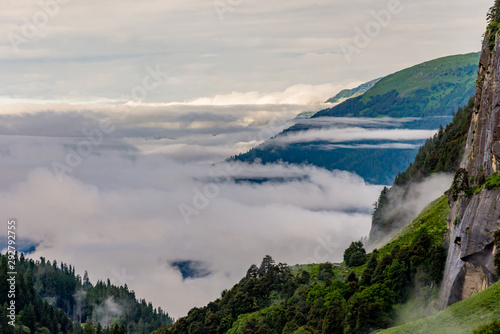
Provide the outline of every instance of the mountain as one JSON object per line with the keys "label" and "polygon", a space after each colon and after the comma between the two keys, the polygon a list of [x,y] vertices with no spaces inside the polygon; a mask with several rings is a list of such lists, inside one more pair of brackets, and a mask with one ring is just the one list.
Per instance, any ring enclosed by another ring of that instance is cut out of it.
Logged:
{"label": "mountain", "polygon": [[500,2],[496,1],[489,14],[490,20],[483,44],[474,99],[470,101],[466,108],[458,112],[453,123],[444,132],[440,133],[421,148],[414,163],[403,173],[398,176],[391,189],[384,189],[379,199],[373,216],[371,238],[373,243],[407,223],[402,208],[404,203],[411,201],[408,191],[414,184],[434,173],[454,171],[455,175],[452,185],[446,194],[450,209],[446,236],[447,258],[438,304],[439,309],[443,309],[450,305],[468,298],[492,285],[499,280],[500,272],[500,204],[500,176],[499,172],[500,146],[500,95],[497,90],[499,84],[498,71],[500,64],[498,34],[500,18]]}
{"label": "mountain", "polygon": [[[495,91],[499,85],[500,45],[495,44],[500,25],[500,0],[490,13],[491,20],[483,47],[475,97],[455,114],[451,124],[442,129],[419,150],[415,161],[397,177],[392,189],[384,189],[377,204],[379,226],[383,231],[386,214],[380,214],[394,198],[402,194],[399,204],[412,201],[409,190],[412,186],[439,172],[455,172],[455,178],[446,194],[431,203],[407,225],[396,217],[391,223],[395,229],[404,226],[379,249],[367,255],[362,242],[353,242],[344,253],[344,262],[340,264],[327,263],[290,266],[275,263],[269,255],[265,257],[260,266],[252,265],[243,279],[231,289],[223,291],[220,298],[201,308],[195,308],[173,325],[159,328],[154,334],[201,333],[206,334],[225,333],[234,334],[253,333],[290,334],[305,333],[362,334],[392,327],[381,333],[496,333],[500,322],[500,304],[498,278],[500,271],[500,206],[498,202],[500,198],[500,94]],[[399,187],[401,191],[392,196],[387,195]],[[452,304],[446,311],[435,312]],[[302,131],[297,128],[287,131]]]}
{"label": "mountain", "polygon": [[392,184],[397,174],[405,170],[415,158],[419,147],[426,142],[421,139],[370,139],[338,140],[321,139],[293,140],[297,137],[314,137],[319,132],[333,133],[349,127],[370,130],[379,129],[396,130],[435,130],[450,123],[457,108],[466,104],[474,92],[474,84],[477,73],[478,53],[446,57],[424,63],[388,76],[375,83],[373,87],[361,96],[350,99],[332,108],[320,111],[308,119],[296,119],[295,124],[276,136],[247,152],[229,159],[251,163],[260,160],[263,164],[281,162],[300,164],[310,164],[330,170],[345,170],[358,174],[368,182],[375,184]]}
{"label": "mountain", "polygon": [[333,97],[327,100],[326,103],[339,103],[351,98],[357,97],[363,94],[369,90],[379,81],[380,81],[380,78],[373,80],[363,84],[355,88],[351,89],[345,89],[341,91]]}
{"label": "mountain", "polygon": [[475,82],[477,74],[477,65],[480,53],[469,53],[471,54],[445,57],[423,63],[385,77],[379,81],[369,90],[361,96],[350,99],[339,105],[319,112],[312,117],[332,116],[339,117],[378,117],[382,116],[399,117],[422,117],[434,115],[451,115],[457,108],[466,104],[468,100],[474,93]]}
{"label": "mountain", "polygon": [[500,94],[497,89],[500,83],[499,73],[500,59],[500,43],[498,39],[500,22],[500,2],[496,1],[490,12],[491,20],[484,38],[475,95],[474,110],[466,143],[464,159],[447,194],[450,203],[448,255],[444,280],[440,296],[440,304],[442,308],[469,297],[498,281],[500,273],[500,217],[500,159]]}

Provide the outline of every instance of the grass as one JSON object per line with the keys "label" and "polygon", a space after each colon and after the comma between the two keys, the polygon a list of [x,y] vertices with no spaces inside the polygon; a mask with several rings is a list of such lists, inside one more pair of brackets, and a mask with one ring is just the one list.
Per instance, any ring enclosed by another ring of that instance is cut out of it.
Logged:
{"label": "grass", "polygon": [[[348,267],[343,263],[334,263],[333,266],[334,279],[338,279],[344,281],[345,281],[351,272],[354,272],[358,278],[359,278],[366,267],[366,264],[358,267]],[[317,276],[319,270],[320,264],[302,264],[300,265],[290,266],[290,270],[292,275],[298,275],[302,271],[307,271],[310,275],[312,279],[312,284]]]}
{"label": "grass", "polygon": [[470,196],[479,194],[483,189],[492,190],[496,188],[500,187],[500,173],[495,173],[486,178],[485,182],[476,186],[472,188],[466,192],[466,195]]}
{"label": "grass", "polygon": [[497,174],[490,175],[486,180],[486,182],[484,186],[486,189],[491,190],[495,188],[500,187],[500,173],[495,173]]}
{"label": "grass", "polygon": [[379,249],[379,254],[380,258],[389,253],[397,246],[401,247],[410,246],[415,243],[418,238],[424,233],[430,237],[433,245],[442,245],[444,236],[447,230],[447,220],[449,212],[449,208],[447,200],[445,196],[442,196],[428,205],[411,223],[405,227],[397,234],[385,245]]}
{"label": "grass", "polygon": [[[429,89],[434,85],[442,82],[442,76],[448,74],[452,68],[460,69],[469,67],[472,64],[477,65],[479,62],[480,53],[471,53],[463,55],[445,57],[426,62],[395,73],[384,78],[380,81],[370,90],[364,95],[362,101],[366,103],[373,96],[386,94],[395,88],[401,96],[407,96],[419,90],[425,89]],[[462,76],[452,75],[446,78],[446,82],[470,84],[471,82],[474,86],[477,78],[476,69],[473,76]],[[446,95],[451,92],[444,90],[441,95]]]}
{"label": "grass", "polygon": [[388,116],[395,117],[415,117],[451,115],[460,107],[466,105],[469,99],[473,95],[475,90],[480,53],[470,53],[470,54],[450,56],[429,61],[400,71],[385,77],[363,95],[343,102],[336,106],[318,112],[313,117],[329,116],[366,117]]}
{"label": "grass", "polygon": [[490,323],[493,321],[500,319],[500,282],[487,289],[465,300],[455,304],[440,312],[427,318],[408,323],[404,325],[376,332],[380,334],[390,334],[409,333],[416,334],[441,333],[460,334],[471,333],[479,327]]}

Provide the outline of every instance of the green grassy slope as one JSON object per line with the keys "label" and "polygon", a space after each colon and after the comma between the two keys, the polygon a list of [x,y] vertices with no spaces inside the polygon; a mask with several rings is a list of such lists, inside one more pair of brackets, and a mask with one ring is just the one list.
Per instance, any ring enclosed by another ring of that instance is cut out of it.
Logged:
{"label": "green grassy slope", "polygon": [[428,235],[431,241],[432,246],[438,246],[442,245],[444,236],[447,230],[447,219],[449,212],[449,208],[447,200],[445,196],[443,196],[428,205],[412,222],[412,223],[406,226],[387,243],[378,250],[381,257],[392,252],[397,247],[408,247],[416,243],[418,238],[424,233]]}
{"label": "green grassy slope", "polygon": [[471,333],[478,328],[500,318],[500,282],[487,289],[461,302],[454,304],[438,314],[400,326],[376,332],[382,334],[404,334],[408,333],[417,334],[439,333],[446,334],[462,334]]}
{"label": "green grassy slope", "polygon": [[451,115],[459,107],[465,105],[474,92],[480,53],[472,53],[463,55],[450,56],[426,62],[398,72],[384,78],[363,95],[346,101],[334,107],[319,112],[312,117],[333,116],[352,116],[377,117],[381,116],[402,117],[420,117],[432,115]]}
{"label": "green grassy slope", "polygon": [[[477,78],[477,65],[479,62],[480,53],[471,53],[463,55],[457,55],[440,58],[417,65],[395,73],[386,77],[381,80],[363,97],[362,101],[366,102],[373,96],[385,94],[395,89],[402,96],[408,96],[419,90],[428,89],[435,85],[441,85],[445,82],[452,83],[458,83],[475,86],[475,82]],[[471,65],[476,68],[472,76],[467,75],[463,76],[455,75],[461,71],[468,71]],[[439,92],[443,94],[452,93],[451,90]],[[445,81],[441,80],[446,77]]]}

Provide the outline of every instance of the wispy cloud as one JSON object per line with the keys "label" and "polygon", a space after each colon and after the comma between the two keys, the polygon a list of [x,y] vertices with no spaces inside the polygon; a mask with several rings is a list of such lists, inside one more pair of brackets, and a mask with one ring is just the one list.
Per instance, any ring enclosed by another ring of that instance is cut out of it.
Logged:
{"label": "wispy cloud", "polygon": [[405,141],[428,139],[434,135],[437,131],[435,130],[421,130],[399,129],[368,129],[356,127],[350,128],[332,128],[316,129],[305,131],[289,132],[285,135],[276,137],[276,138],[269,142],[269,145],[282,144],[300,143],[320,141],[333,142],[344,142],[366,140],[382,140]]}
{"label": "wispy cloud", "polygon": [[[113,114],[113,110],[57,112],[0,115],[0,130],[3,134],[0,146],[0,167],[4,176],[0,181],[1,215],[18,218],[19,234],[39,245],[33,257],[43,256],[74,264],[79,271],[88,270],[92,280],[113,278],[119,268],[134,280],[126,283],[142,298],[146,298],[175,316],[181,316],[194,306],[200,306],[217,297],[221,291],[239,280],[250,264],[257,262],[266,254],[272,254],[278,261],[296,264],[313,255],[320,237],[328,235],[339,250],[328,255],[331,262],[341,260],[341,251],[351,241],[368,234],[370,226],[370,209],[380,191],[380,187],[366,184],[360,177],[344,172],[330,172],[313,167],[286,165],[239,165],[237,179],[271,179],[280,181],[256,183],[213,178],[232,166],[226,163],[208,164],[202,161],[214,161],[225,152],[217,151],[226,144],[229,148],[239,142],[250,143],[267,124],[262,117],[253,130],[240,135],[199,135],[198,130],[176,130],[177,140],[168,139],[170,128],[163,129],[164,139],[158,140],[166,150],[153,150],[142,136],[157,133],[159,126],[148,130],[147,123],[163,118],[163,107]],[[51,167],[52,161],[64,161],[66,153],[84,137],[80,130],[94,128],[100,119],[110,117],[116,129],[104,137],[103,142],[60,182]],[[186,223],[179,209],[181,203],[193,206],[196,193],[215,183],[219,188],[217,195]],[[199,264],[209,275],[186,279],[178,268],[170,264],[181,261],[192,261]],[[180,143],[188,153],[195,147],[201,148],[192,156],[183,154],[181,148],[171,149]],[[233,117],[218,118],[219,128],[224,129],[224,123],[236,122]],[[60,125],[45,132],[41,130],[45,123]],[[177,122],[179,114],[174,115],[167,119]],[[137,120],[143,110],[142,123]],[[212,118],[207,114],[205,120],[211,122]],[[244,115],[253,115],[248,108]],[[200,156],[204,146],[205,156]]]}

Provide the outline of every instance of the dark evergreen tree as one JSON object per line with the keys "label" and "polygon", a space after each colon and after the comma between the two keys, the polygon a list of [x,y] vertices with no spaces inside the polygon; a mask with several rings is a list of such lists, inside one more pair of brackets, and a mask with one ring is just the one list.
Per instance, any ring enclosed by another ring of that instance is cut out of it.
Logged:
{"label": "dark evergreen tree", "polygon": [[344,261],[348,267],[354,267],[363,265],[366,261],[366,252],[363,246],[363,242],[357,241],[359,242],[352,242],[350,246],[345,250],[344,255]]}
{"label": "dark evergreen tree", "polygon": [[260,277],[263,277],[272,266],[274,266],[275,262],[274,261],[270,255],[266,255],[263,259],[258,271]]}

